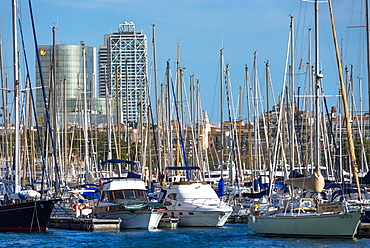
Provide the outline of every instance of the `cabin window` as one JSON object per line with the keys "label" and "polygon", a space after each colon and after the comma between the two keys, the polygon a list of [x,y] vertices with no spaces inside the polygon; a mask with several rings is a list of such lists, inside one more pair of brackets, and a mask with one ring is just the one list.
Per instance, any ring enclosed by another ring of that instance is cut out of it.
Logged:
{"label": "cabin window", "polygon": [[176,200],[176,193],[172,193],[168,195],[168,198],[174,200]]}
{"label": "cabin window", "polygon": [[123,198],[128,199],[135,199],[134,191],[132,190],[124,190],[124,193],[125,197]]}
{"label": "cabin window", "polygon": [[136,199],[146,199],[146,196],[145,191],[141,190],[135,190]]}
{"label": "cabin window", "polygon": [[123,195],[122,190],[118,190],[113,192],[114,196],[114,199],[123,199],[124,198]]}
{"label": "cabin window", "polygon": [[109,200],[108,192],[104,192],[104,190],[101,197],[101,201],[104,202],[108,202]]}

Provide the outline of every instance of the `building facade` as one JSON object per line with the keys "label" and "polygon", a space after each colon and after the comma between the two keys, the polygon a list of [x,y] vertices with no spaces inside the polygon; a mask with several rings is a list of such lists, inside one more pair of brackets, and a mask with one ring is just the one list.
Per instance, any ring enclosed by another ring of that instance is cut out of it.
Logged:
{"label": "building facade", "polygon": [[100,97],[109,97],[113,99],[112,103],[120,108],[119,119],[121,123],[130,122],[137,122],[141,117],[144,121],[147,117],[147,110],[148,88],[147,77],[148,73],[147,64],[147,39],[146,35],[135,31],[135,24],[126,22],[118,25],[118,32],[104,36],[104,45],[99,48],[99,93]]}
{"label": "building facade", "polygon": [[[82,115],[86,108],[89,115],[100,115],[105,112],[105,100],[96,98],[96,47],[81,45],[73,45],[57,44],[54,49],[55,55],[53,59],[53,45],[40,45],[38,48],[40,57],[43,79],[46,88],[46,92],[49,103],[49,107],[50,113],[58,118],[58,122],[61,124],[59,120],[63,119],[63,123],[82,125],[83,120]],[[36,89],[36,106],[38,115],[40,119],[44,118],[45,109],[43,97],[43,93],[41,89]],[[41,87],[41,82],[40,71],[36,62],[36,85]],[[86,81],[86,90],[84,87],[84,74]],[[86,94],[87,106],[83,102]],[[85,56],[83,56],[83,49],[85,52]],[[105,119],[98,122],[105,122]]]}

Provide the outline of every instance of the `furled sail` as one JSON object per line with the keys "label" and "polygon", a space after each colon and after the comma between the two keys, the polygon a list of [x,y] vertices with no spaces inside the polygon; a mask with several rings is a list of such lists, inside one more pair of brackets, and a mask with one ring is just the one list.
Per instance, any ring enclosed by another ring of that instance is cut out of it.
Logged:
{"label": "furled sail", "polygon": [[322,192],[323,188],[324,190],[325,183],[324,179],[320,171],[315,171],[310,177],[294,178],[289,179],[284,183],[297,187],[299,187],[313,190],[313,192]]}

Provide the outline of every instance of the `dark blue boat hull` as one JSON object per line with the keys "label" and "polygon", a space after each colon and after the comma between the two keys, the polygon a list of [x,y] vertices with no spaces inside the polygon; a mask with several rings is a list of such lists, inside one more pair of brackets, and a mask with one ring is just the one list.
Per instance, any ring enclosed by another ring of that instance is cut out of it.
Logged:
{"label": "dark blue boat hull", "polygon": [[54,205],[58,200],[41,200],[37,201],[33,201],[21,203],[14,204],[0,205],[0,232],[9,231],[19,231],[23,232],[42,231],[46,231],[50,221],[51,215]]}

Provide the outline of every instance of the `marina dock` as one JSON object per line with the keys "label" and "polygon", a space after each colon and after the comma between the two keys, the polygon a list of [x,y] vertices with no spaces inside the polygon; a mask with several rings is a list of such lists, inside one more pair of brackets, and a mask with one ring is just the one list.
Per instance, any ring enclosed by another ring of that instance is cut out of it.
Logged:
{"label": "marina dock", "polygon": [[359,238],[370,238],[370,223],[361,223],[359,226],[356,237]]}
{"label": "marina dock", "polygon": [[119,219],[106,219],[84,218],[77,218],[65,217],[61,218],[57,217],[59,218],[51,218],[49,226],[49,228],[54,228],[71,230],[90,231],[92,232],[97,231],[120,231],[120,226],[121,220]]}

